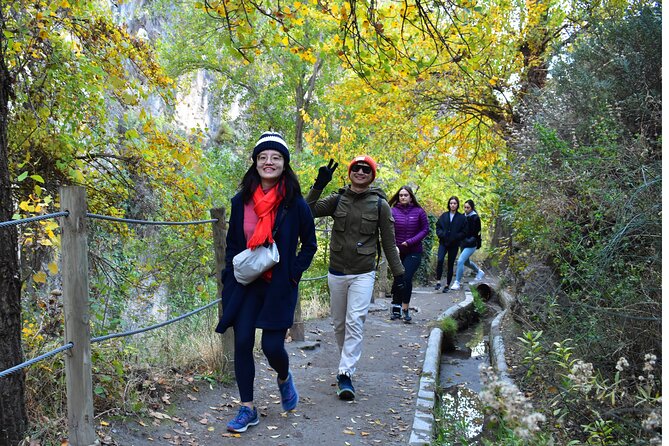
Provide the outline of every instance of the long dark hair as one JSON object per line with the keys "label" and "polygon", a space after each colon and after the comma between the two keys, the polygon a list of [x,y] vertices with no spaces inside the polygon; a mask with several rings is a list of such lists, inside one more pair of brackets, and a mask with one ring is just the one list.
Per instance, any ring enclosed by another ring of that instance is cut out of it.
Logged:
{"label": "long dark hair", "polygon": [[399,203],[399,193],[402,189],[406,190],[409,194],[411,198],[413,204],[418,207],[422,207],[418,202],[414,193],[410,186],[405,185],[400,187],[397,191],[391,198],[389,201],[389,204],[391,207],[398,203]]}
{"label": "long dark hair", "polygon": [[[282,175],[279,179],[279,182],[282,182],[285,188],[285,193],[284,204],[290,204],[297,197],[302,197],[302,194],[298,178],[292,169],[289,163],[285,163]],[[260,176],[257,170],[257,164],[255,159],[247,171],[240,182],[239,189],[242,195],[242,199],[244,203],[249,203],[256,189],[261,182]]]}
{"label": "long dark hair", "polygon": [[475,209],[475,205],[473,200],[469,199],[468,201],[467,199],[465,203],[469,204],[471,208],[472,211],[476,210]]}

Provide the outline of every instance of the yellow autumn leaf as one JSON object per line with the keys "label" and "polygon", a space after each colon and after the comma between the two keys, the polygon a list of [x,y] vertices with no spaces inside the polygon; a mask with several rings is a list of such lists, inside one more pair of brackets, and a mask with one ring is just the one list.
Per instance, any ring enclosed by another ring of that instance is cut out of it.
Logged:
{"label": "yellow autumn leaf", "polygon": [[83,174],[80,170],[71,170],[70,173],[71,176],[74,181],[79,183],[83,183],[85,179],[85,178]]}
{"label": "yellow autumn leaf", "polygon": [[109,426],[109,423],[103,420],[101,420],[100,423],[101,426]]}
{"label": "yellow autumn leaf", "polygon": [[284,46],[288,46],[289,45],[289,41],[287,36],[284,36],[282,40],[283,41],[281,41]]}
{"label": "yellow autumn leaf", "polygon": [[47,276],[45,272],[41,271],[33,275],[33,280],[38,283],[46,283],[46,280]]}
{"label": "yellow autumn leaf", "polygon": [[52,262],[48,264],[48,269],[51,274],[54,275],[58,272],[59,268],[58,269],[58,265],[56,262]]}

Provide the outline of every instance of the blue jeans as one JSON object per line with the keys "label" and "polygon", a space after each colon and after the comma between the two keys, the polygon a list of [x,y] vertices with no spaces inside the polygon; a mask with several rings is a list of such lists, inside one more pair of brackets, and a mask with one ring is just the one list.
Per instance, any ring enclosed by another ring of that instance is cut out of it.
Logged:
{"label": "blue jeans", "polygon": [[456,281],[460,284],[464,271],[464,267],[466,266],[478,273],[480,270],[476,264],[469,260],[472,254],[476,251],[476,247],[470,247],[466,248],[463,248],[458,259],[456,273]]}
{"label": "blue jeans", "polygon": [[412,291],[412,282],[415,274],[421,263],[422,253],[414,253],[399,256],[405,269],[404,280],[406,293],[404,298],[400,302],[400,298],[393,295],[392,302],[393,305],[399,305],[400,303],[409,304]]}

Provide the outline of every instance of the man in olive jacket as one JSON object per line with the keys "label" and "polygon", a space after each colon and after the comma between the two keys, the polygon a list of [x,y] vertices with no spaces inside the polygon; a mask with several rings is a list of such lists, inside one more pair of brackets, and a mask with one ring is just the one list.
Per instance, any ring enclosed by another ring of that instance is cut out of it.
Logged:
{"label": "man in olive jacket", "polygon": [[385,194],[380,188],[370,186],[376,177],[377,164],[370,156],[357,156],[349,163],[348,176],[351,184],[320,200],[321,192],[332,178],[332,174],[338,165],[331,159],[329,164],[320,168],[317,178],[306,199],[314,217],[332,216],[334,221],[330,241],[330,261],[328,273],[328,281],[335,335],[340,352],[337,380],[337,394],[341,399],[350,400],[355,399],[355,391],[351,380],[362,352],[363,326],[371,301],[374,286],[379,232],[383,249],[394,277],[393,286],[395,293],[404,293],[404,270],[395,241],[394,222]]}

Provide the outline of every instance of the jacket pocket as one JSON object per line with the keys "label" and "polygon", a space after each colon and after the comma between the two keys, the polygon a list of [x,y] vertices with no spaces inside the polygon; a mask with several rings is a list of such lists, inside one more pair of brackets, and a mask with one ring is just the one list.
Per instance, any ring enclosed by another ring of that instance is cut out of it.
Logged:
{"label": "jacket pocket", "polygon": [[333,230],[341,232],[345,231],[346,227],[346,220],[347,212],[343,210],[337,209],[333,215]]}
{"label": "jacket pocket", "polygon": [[376,247],[374,246],[359,246],[361,247],[357,247],[357,253],[361,255],[368,256],[376,254]]}
{"label": "jacket pocket", "polygon": [[362,215],[361,225],[360,229],[360,233],[363,234],[370,235],[375,233],[378,226],[378,213],[368,213]]}
{"label": "jacket pocket", "polygon": [[463,241],[461,245],[464,247],[468,248],[471,247],[476,247],[477,241],[476,237],[474,236],[469,236],[471,237],[466,237]]}

